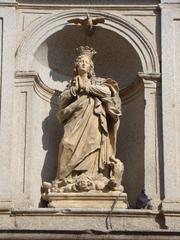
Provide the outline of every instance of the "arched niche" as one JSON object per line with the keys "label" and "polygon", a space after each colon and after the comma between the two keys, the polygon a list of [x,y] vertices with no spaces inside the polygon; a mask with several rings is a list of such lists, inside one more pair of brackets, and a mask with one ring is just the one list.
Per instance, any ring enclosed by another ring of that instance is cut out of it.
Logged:
{"label": "arched niche", "polygon": [[[17,50],[16,56],[17,62],[17,70],[29,71],[31,66],[33,57],[38,48],[48,37],[61,30],[67,25],[68,25],[67,20],[77,17],[83,17],[87,15],[87,10],[75,9],[77,10],[72,10],[64,11],[63,13],[53,14],[52,15],[43,17],[32,24],[30,26],[25,32],[22,41]],[[127,40],[133,47],[136,51],[141,61],[143,72],[150,73],[159,72],[159,62],[158,58],[157,53],[150,42],[148,40],[139,29],[138,29],[124,18],[108,13],[102,11],[92,10],[88,10],[89,14],[94,17],[103,17],[106,19],[105,23],[101,25],[103,28],[111,30],[115,32]]]}
{"label": "arched niche", "polygon": [[125,89],[133,83],[137,76],[137,71],[142,72],[142,66],[139,57],[134,49],[128,41],[113,31],[105,29],[97,26],[93,37],[86,37],[82,27],[76,26],[66,26],[62,30],[55,33],[46,39],[39,47],[35,53],[32,61],[31,68],[33,71],[37,71],[44,83],[46,83],[49,87],[62,91],[67,83],[73,76],[74,62],[76,58],[76,48],[82,45],[88,45],[92,47],[97,51],[97,55],[94,56],[95,71],[97,76],[106,77],[110,77],[118,82],[121,89]]}
{"label": "arched niche", "polygon": [[[94,16],[103,16],[107,18],[106,23],[96,28],[93,37],[86,37],[82,27],[78,26],[67,25],[67,20],[73,17],[79,17],[84,16],[86,12],[76,10],[43,18],[28,29],[24,36],[23,40],[17,51],[17,71],[36,71],[39,75],[44,85],[40,86],[38,81],[35,83],[40,87],[35,87],[37,93],[39,93],[38,89],[44,88],[43,94],[39,94],[43,99],[46,94],[46,89],[56,89],[62,91],[73,73],[73,62],[75,58],[75,48],[81,45],[88,45],[94,47],[98,53],[94,60],[95,64],[96,75],[103,77],[110,77],[118,82],[122,90],[123,105],[122,109],[123,115],[121,119],[121,124],[118,136],[117,151],[117,156],[124,162],[125,168],[123,183],[131,205],[135,205],[135,201],[138,193],[144,188],[144,167],[144,91],[141,82],[137,80],[137,72],[144,72],[149,73],[158,72],[159,67],[156,53],[146,38],[133,26],[125,20],[106,13],[93,11],[89,12]],[[61,131],[55,119],[55,115],[57,110],[56,99],[54,100],[53,91],[48,91],[48,96],[45,98],[51,102],[50,110],[43,102],[42,106],[34,103],[37,107],[35,111],[41,108],[47,109],[47,117],[41,119],[41,111],[39,111],[39,117],[42,121],[31,121],[36,123],[36,131],[42,130],[42,134],[37,133],[37,137],[41,139],[43,144],[38,147],[46,150],[46,154],[38,155],[39,159],[42,163],[41,172],[36,171],[41,177],[41,181],[52,181],[55,176],[58,147],[58,143],[62,134],[57,134],[56,131]],[[40,193],[37,188],[34,196],[35,202],[40,197]],[[32,144],[31,148],[34,148],[34,153],[40,150]],[[39,100],[36,101],[40,104]],[[139,84],[134,83],[139,82]]]}

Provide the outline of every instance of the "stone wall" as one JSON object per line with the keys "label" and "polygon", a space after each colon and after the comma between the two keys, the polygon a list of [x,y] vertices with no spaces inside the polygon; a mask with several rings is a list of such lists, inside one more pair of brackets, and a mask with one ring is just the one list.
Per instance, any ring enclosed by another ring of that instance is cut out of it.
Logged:
{"label": "stone wall", "polygon": [[[126,210],[122,213],[115,213],[115,224],[117,230],[144,230],[171,229],[178,230],[180,188],[179,175],[179,110],[179,64],[180,60],[179,37],[180,1],[176,0],[148,1],[136,0],[100,1],[64,1],[2,0],[0,5],[0,129],[1,148],[0,153],[0,215],[4,224],[0,223],[1,228],[28,228],[35,229],[39,224],[41,230],[43,224],[46,229],[51,229],[50,219],[53,218],[54,226],[53,230],[57,228],[57,222],[65,221],[64,225],[60,224],[63,229],[78,230],[78,224],[82,225],[82,218],[85,222],[82,228],[94,228],[94,223],[101,222],[99,228],[104,230],[103,222],[107,213],[101,212],[97,218],[95,213],[82,210],[80,214],[74,213],[70,216],[59,211],[57,220],[54,216],[58,213],[42,209],[44,203],[41,199],[41,185],[43,181],[52,181],[56,174],[58,147],[63,131],[55,116],[58,108],[58,100],[60,92],[64,89],[73,72],[73,62],[75,58],[75,48],[83,44],[92,45],[98,52],[95,62],[97,76],[110,77],[117,81],[121,87],[122,109],[121,127],[118,134],[117,155],[124,163],[125,169],[123,184],[128,195],[130,208],[134,208],[137,196],[143,188],[152,200],[153,210],[142,212],[144,210]],[[106,21],[97,27],[93,36],[87,38],[82,27],[66,23],[69,19],[86,16],[87,12],[94,17],[105,17]],[[74,224],[77,218],[76,227],[71,229],[68,223]]]}

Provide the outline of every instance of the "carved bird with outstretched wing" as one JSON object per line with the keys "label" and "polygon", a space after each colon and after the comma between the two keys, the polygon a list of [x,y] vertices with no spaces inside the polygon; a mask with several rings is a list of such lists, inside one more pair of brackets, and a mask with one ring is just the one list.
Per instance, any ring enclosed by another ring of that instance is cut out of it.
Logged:
{"label": "carved bird with outstretched wing", "polygon": [[85,19],[77,18],[71,19],[67,21],[70,23],[79,24],[83,26],[85,28],[86,32],[88,35],[91,34],[92,34],[93,27],[98,24],[100,23],[104,23],[105,22],[105,18],[101,17],[93,18],[88,15],[87,16]]}

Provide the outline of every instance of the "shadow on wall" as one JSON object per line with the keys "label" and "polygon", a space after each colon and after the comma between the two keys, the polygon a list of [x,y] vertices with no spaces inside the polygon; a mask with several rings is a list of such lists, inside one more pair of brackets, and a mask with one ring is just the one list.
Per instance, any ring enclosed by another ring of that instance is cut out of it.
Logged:
{"label": "shadow on wall", "polygon": [[[59,93],[57,90],[52,97],[50,103],[51,109],[50,107],[49,115],[43,120],[42,125],[43,134],[42,139],[43,149],[47,152],[45,158],[43,167],[41,172],[41,176],[42,182],[51,182],[55,179],[56,175],[58,162],[58,158],[59,144],[63,134],[63,128],[60,124],[59,121],[56,116],[58,109]],[[45,207],[46,203],[41,199],[40,204],[39,202],[39,207]]]}
{"label": "shadow on wall", "polygon": [[118,133],[117,150],[117,155],[121,160],[124,164],[124,169],[123,179],[122,183],[125,189],[125,191],[128,195],[129,204],[131,208],[135,208],[136,204],[136,200],[137,196],[142,189],[144,189],[144,91],[143,89],[138,92],[138,94],[134,97],[135,98],[122,106],[122,114],[120,128]]}
{"label": "shadow on wall", "polygon": [[[141,71],[141,65],[140,60],[136,52],[132,46],[123,38],[116,33],[106,29],[100,27],[96,27],[94,35],[90,37],[86,37],[84,33],[84,29],[79,26],[67,26],[62,30],[57,32],[48,38],[42,47],[39,48],[36,54],[36,60],[42,64],[50,69],[50,76],[54,82],[62,81],[63,76],[69,76],[70,79],[73,74],[74,61],[77,57],[76,52],[76,48],[82,45],[88,45],[94,48],[97,52],[93,60],[95,65],[95,71],[97,76],[105,77],[110,77],[118,82],[122,88],[126,87],[134,81],[137,75],[137,71]],[[47,58],[42,57],[47,53]],[[61,76],[61,79],[58,77]]]}

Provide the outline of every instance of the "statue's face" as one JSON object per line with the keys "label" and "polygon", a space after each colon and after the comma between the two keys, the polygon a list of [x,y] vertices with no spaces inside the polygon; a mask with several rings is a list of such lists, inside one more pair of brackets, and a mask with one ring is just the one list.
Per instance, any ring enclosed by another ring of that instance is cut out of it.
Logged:
{"label": "statue's face", "polygon": [[84,55],[82,55],[78,60],[77,68],[79,76],[80,75],[84,73],[88,73],[90,72],[91,64],[90,66],[90,61],[89,57],[88,57]]}

